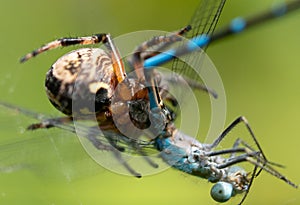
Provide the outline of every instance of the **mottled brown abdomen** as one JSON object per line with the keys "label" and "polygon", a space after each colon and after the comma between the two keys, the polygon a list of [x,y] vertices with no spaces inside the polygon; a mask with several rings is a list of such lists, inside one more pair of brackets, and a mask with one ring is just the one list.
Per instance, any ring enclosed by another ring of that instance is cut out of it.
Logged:
{"label": "mottled brown abdomen", "polygon": [[97,48],[83,48],[71,52],[61,57],[55,62],[47,73],[46,77],[45,86],[48,97],[50,101],[55,107],[66,115],[85,116],[104,111],[110,104],[112,95],[117,84],[117,79],[113,69],[111,58],[104,50]]}

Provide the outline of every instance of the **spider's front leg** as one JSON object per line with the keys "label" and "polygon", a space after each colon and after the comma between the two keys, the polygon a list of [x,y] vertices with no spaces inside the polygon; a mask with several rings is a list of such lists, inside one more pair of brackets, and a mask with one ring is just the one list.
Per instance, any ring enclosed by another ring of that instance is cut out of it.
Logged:
{"label": "spider's front leg", "polygon": [[103,34],[96,34],[91,36],[83,37],[71,37],[61,38],[48,43],[33,51],[27,54],[20,59],[21,64],[22,63],[36,56],[37,55],[49,50],[54,49],[60,47],[64,47],[74,45],[87,45],[101,43],[106,43],[107,41],[107,34],[101,33]]}
{"label": "spider's front leg", "polygon": [[27,130],[46,129],[52,128],[55,127],[59,127],[64,124],[68,124],[72,122],[73,122],[73,118],[69,116],[67,116],[65,117],[53,118],[44,120],[38,123],[36,123],[32,124],[27,127]]}

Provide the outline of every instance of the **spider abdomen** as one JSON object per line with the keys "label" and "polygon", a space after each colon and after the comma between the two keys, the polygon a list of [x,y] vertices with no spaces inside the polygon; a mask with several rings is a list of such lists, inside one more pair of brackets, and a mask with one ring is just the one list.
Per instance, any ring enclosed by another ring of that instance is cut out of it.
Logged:
{"label": "spider abdomen", "polygon": [[51,103],[60,111],[67,115],[88,115],[103,111],[109,106],[114,89],[118,82],[112,65],[112,61],[109,55],[104,50],[97,48],[81,48],[83,49],[74,50],[58,59],[51,67],[47,74],[46,73],[45,87],[47,95]]}

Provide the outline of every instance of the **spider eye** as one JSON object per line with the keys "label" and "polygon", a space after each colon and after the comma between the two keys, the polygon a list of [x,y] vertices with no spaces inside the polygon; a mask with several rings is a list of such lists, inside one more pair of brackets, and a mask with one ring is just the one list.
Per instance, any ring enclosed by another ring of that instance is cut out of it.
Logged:
{"label": "spider eye", "polygon": [[229,200],[232,197],[233,187],[230,183],[224,182],[217,182],[211,189],[211,193],[210,191],[211,196],[215,201],[220,202],[225,202]]}

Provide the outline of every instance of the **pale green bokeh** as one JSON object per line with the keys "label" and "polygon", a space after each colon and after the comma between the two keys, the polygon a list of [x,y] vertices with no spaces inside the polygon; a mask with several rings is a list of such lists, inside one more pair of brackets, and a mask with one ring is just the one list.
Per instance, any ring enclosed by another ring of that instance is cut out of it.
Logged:
{"label": "pale green bokeh", "polygon": [[[140,179],[118,175],[95,165],[86,155],[74,136],[59,130],[28,132],[22,134],[21,130],[34,120],[26,122],[26,118],[10,114],[1,109],[0,116],[1,139],[0,168],[20,161],[20,165],[10,167],[20,171],[0,174],[0,204],[25,204],[56,205],[81,204],[85,205],[100,204],[216,204],[209,196],[211,185],[207,181],[191,177],[172,169],[156,175]],[[79,36],[105,32],[109,32],[114,36],[140,30],[151,29],[171,31],[186,25],[197,4],[195,0],[175,1],[104,1],[100,0],[46,1],[30,1],[10,0],[2,3],[0,8],[1,34],[0,44],[1,64],[0,75],[1,99],[40,112],[59,115],[49,103],[45,95],[43,86],[45,73],[54,60],[71,49],[58,49],[42,55],[25,64],[18,64],[19,57],[46,42],[64,36]],[[299,161],[300,128],[299,124],[300,106],[300,57],[300,11],[287,17],[264,24],[239,36],[235,36],[209,46],[208,53],[218,69],[223,81],[227,97],[227,125],[239,115],[245,115],[253,128],[267,156],[272,160],[288,166],[282,172],[296,183],[300,181],[299,172],[300,168]],[[245,204],[300,204],[300,192],[266,173],[262,173],[255,182]],[[264,9],[272,4],[271,0],[265,1],[227,0],[219,25],[224,24],[237,15],[248,15]],[[210,124],[202,119],[204,128]],[[24,142],[4,145],[16,141]],[[227,202],[236,204],[238,200]]]}

